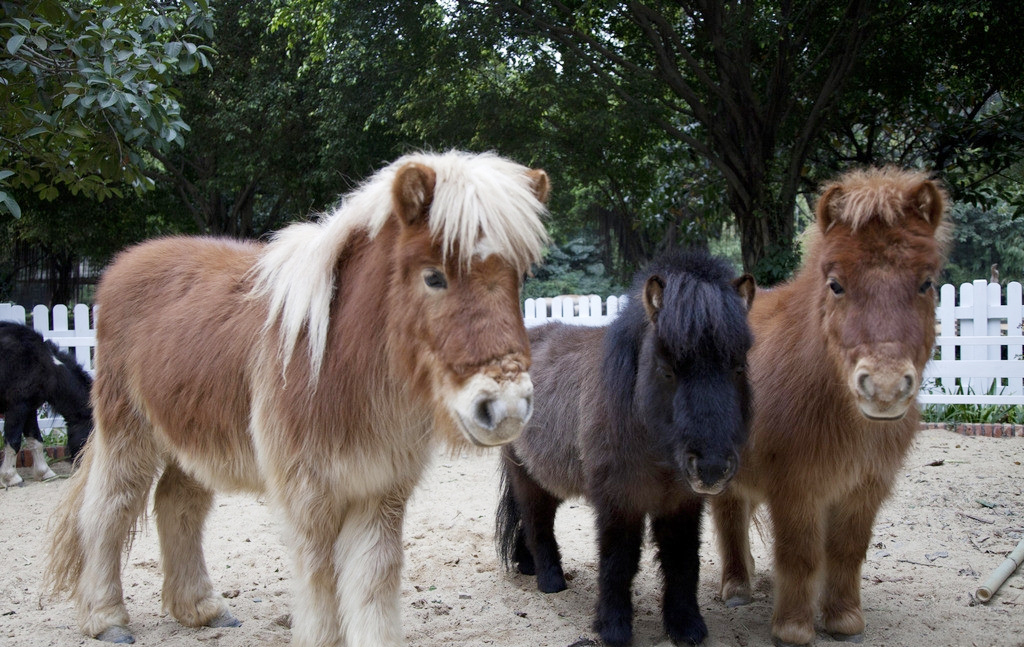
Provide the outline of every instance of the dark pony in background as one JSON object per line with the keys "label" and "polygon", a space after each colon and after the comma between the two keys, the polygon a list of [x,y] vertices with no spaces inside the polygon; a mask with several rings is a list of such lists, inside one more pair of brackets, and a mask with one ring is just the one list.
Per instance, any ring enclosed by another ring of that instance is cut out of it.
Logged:
{"label": "dark pony in background", "polygon": [[815,612],[820,609],[822,629],[836,637],[860,639],[865,627],[860,595],[861,571],[877,511],[888,495],[920,424],[915,400],[935,339],[936,282],[949,240],[945,192],[924,173],[888,168],[853,171],[826,186],[819,200],[803,266],[789,283],[758,294],[749,316],[756,342],[749,356],[755,406],[749,441],[742,456],[741,468],[727,492],[711,501],[723,563],[721,597],[730,607],[751,601],[753,566],[748,534],[752,511],[762,502],[767,505],[774,537],[775,597],[771,632],[776,642],[802,646],[815,638]]}
{"label": "dark pony in background", "polygon": [[656,260],[636,276],[625,310],[606,328],[592,328],[553,323],[530,330],[536,412],[520,438],[502,450],[502,495],[497,512],[497,539],[501,561],[527,575],[537,574],[537,588],[550,594],[567,588],[553,526],[557,507],[568,497],[586,497],[596,508],[599,561],[599,591],[595,627],[607,645],[624,645],[632,639],[631,585],[638,568],[646,520],[649,516],[664,578],[663,618],[666,631],[675,642],[700,643],[708,633],[696,600],[703,495],[720,493],[737,469],[740,448],[746,439],[749,408],[745,357],[752,341],[745,317],[755,288],[749,275],[735,280],[727,263],[706,254],[673,252]]}
{"label": "dark pony in background", "polygon": [[22,446],[31,451],[33,459],[32,470],[37,481],[56,477],[47,464],[43,450],[42,434],[38,426],[37,409],[45,402],[67,422],[67,452],[72,461],[76,458],[92,430],[92,412],[89,401],[92,379],[68,352],[63,351],[29,327],[13,322],[0,322],[0,409],[4,414],[4,455],[0,471],[0,485],[7,487],[20,484],[22,480],[16,470],[16,457]]}

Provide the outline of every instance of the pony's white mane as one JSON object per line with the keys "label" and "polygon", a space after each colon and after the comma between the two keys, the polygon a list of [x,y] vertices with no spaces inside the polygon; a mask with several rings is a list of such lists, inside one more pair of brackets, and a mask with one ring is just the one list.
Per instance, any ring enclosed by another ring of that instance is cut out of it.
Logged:
{"label": "pony's white mane", "polygon": [[309,355],[314,381],[319,374],[326,345],[331,303],[335,290],[335,267],[353,232],[365,231],[371,239],[377,236],[393,213],[392,186],[398,170],[410,162],[430,167],[437,174],[428,220],[432,236],[440,243],[446,258],[457,248],[459,265],[468,269],[475,251],[484,248],[504,258],[524,273],[532,263],[539,262],[548,238],[541,217],[546,207],[537,197],[527,168],[491,153],[475,154],[453,151],[441,154],[417,153],[404,156],[382,169],[345,197],[340,206],[315,222],[293,224],[276,233],[255,266],[252,297],[268,299],[267,329],[279,322],[281,369],[288,367],[302,330],[307,329]]}

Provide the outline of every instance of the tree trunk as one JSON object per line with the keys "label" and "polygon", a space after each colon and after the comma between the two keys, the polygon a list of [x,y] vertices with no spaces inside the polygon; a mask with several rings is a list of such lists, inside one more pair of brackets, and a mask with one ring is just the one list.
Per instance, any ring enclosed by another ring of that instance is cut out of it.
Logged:
{"label": "tree trunk", "polygon": [[771,206],[759,212],[755,210],[737,211],[736,215],[741,242],[744,271],[752,274],[759,285],[765,287],[773,285],[788,279],[797,265],[799,260],[794,241],[795,233],[795,224],[791,209],[775,201],[767,201]]}

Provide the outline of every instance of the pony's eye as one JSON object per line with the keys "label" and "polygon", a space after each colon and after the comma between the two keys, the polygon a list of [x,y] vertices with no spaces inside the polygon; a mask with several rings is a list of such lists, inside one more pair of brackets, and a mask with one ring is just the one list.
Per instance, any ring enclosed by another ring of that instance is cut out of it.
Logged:
{"label": "pony's eye", "polygon": [[747,368],[747,366],[744,362],[743,364],[738,364],[734,367],[734,371],[738,374],[742,374],[746,372]]}
{"label": "pony's eye", "polygon": [[430,288],[436,290],[442,290],[448,288],[448,283],[446,277],[441,271],[432,268],[432,269],[425,270],[423,275],[424,283]]}
{"label": "pony's eye", "polygon": [[919,287],[919,293],[923,295],[927,294],[930,291],[935,287],[933,279],[928,279]]}
{"label": "pony's eye", "polygon": [[830,277],[828,280],[828,286],[834,295],[839,296],[845,293],[845,290],[839,282],[834,278]]}

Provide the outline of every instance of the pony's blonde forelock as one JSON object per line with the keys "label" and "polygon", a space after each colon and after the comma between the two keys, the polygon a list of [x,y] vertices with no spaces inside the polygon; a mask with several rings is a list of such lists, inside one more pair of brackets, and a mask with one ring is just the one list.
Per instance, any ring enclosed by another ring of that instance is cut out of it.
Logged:
{"label": "pony's blonde forelock", "polygon": [[460,267],[468,268],[479,243],[486,241],[489,248],[515,266],[521,274],[540,259],[549,239],[541,218],[546,208],[537,195],[527,168],[491,153],[475,154],[453,151],[441,154],[417,153],[406,155],[385,167],[344,198],[340,206],[315,222],[299,223],[282,229],[272,238],[254,269],[253,298],[266,298],[269,303],[265,328],[279,324],[280,355],[284,370],[290,362],[302,331],[307,330],[309,357],[314,381],[319,374],[325,350],[337,261],[354,232],[364,230],[371,239],[377,236],[393,213],[392,186],[399,169],[412,162],[431,167],[437,175],[428,218],[431,233],[442,247],[446,258],[458,250]]}

